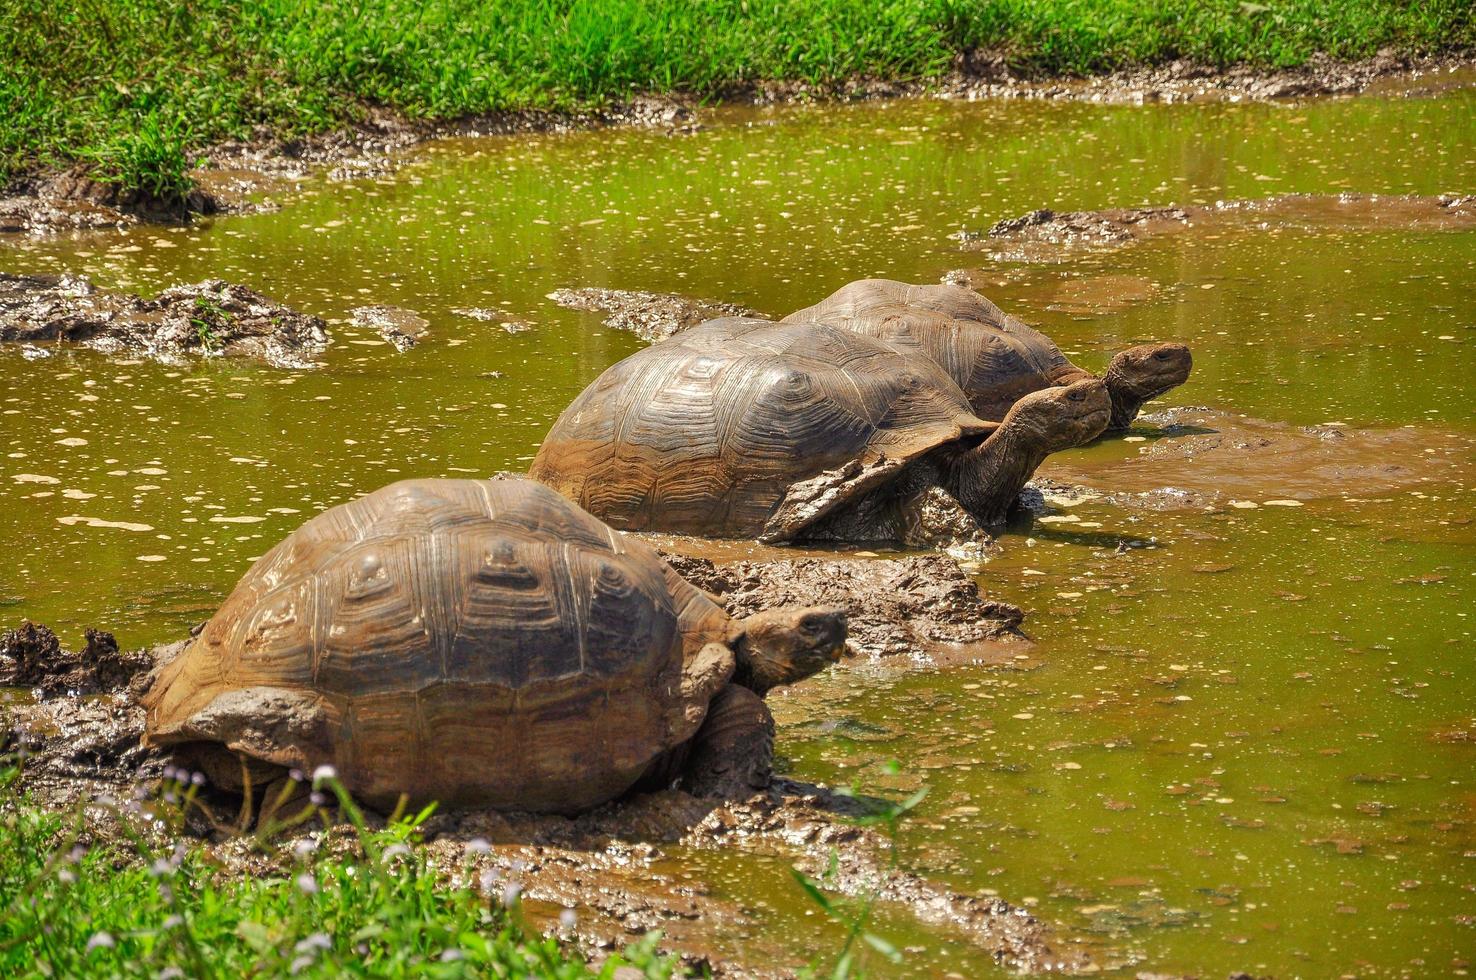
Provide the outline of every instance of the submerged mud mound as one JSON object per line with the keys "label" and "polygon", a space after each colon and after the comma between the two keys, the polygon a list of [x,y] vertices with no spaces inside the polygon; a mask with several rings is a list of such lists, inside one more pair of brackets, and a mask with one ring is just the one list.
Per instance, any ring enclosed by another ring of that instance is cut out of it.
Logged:
{"label": "submerged mud mound", "polygon": [[64,650],[57,635],[46,626],[24,621],[20,626],[0,634],[0,686],[33,688],[48,696],[64,694],[96,694],[125,688],[137,675],[153,667],[153,659],[143,651],[122,652],[111,633],[89,628],[85,632],[85,647],[79,652]]}
{"label": "submerged mud mound", "polygon": [[762,317],[760,313],[735,304],[697,299],[671,294],[589,287],[556,290],[547,297],[565,308],[610,314],[603,321],[609,326],[633,333],[643,340],[654,343],[708,320],[726,316]]}
{"label": "submerged mud mound", "polygon": [[1068,212],[1041,209],[998,222],[982,235],[970,232],[955,233],[964,249],[990,252],[994,258],[1009,261],[1042,262],[1063,261],[1076,250],[1109,250],[1125,247],[1152,237],[1195,229],[1203,231],[1270,228],[1331,229],[1363,231],[1385,229],[1438,231],[1476,229],[1476,196],[1369,195],[1348,193],[1335,195],[1289,194],[1264,199],[1223,201],[1210,205],[1175,205]]}
{"label": "submerged mud mound", "polygon": [[1299,501],[1333,497],[1359,498],[1432,482],[1469,482],[1476,473],[1472,439],[1459,433],[1427,428],[1355,429],[1338,425],[1299,426],[1233,415],[1204,408],[1181,407],[1139,418],[1159,428],[1131,458],[1112,461],[1048,460],[1038,475],[1058,492],[1071,484],[1120,504],[1158,510],[1231,504],[1248,507],[1264,501]]}
{"label": "submerged mud mound", "polygon": [[372,328],[386,341],[402,353],[414,347],[425,334],[429,326],[429,322],[414,311],[398,307],[383,305],[376,305],[356,308],[350,311],[354,324]]}
{"label": "submerged mud mound", "polygon": [[830,605],[848,610],[849,646],[862,653],[878,656],[909,654],[953,660],[975,653],[982,659],[999,659],[996,643],[1021,638],[1022,610],[1009,604],[987,599],[953,559],[939,555],[924,555],[895,559],[849,559],[801,558],[764,561],[744,560],[718,564],[706,558],[664,553],[664,557],[683,578],[716,597],[735,617],[781,606]]}
{"label": "submerged mud mound", "polygon": [[328,345],[324,321],[277,303],[247,287],[216,280],[172,287],[153,299],[100,290],[83,276],[22,276],[0,273],[0,341],[27,342],[71,341],[106,353],[148,357],[175,363],[190,355],[251,357],[279,367],[307,367]]}

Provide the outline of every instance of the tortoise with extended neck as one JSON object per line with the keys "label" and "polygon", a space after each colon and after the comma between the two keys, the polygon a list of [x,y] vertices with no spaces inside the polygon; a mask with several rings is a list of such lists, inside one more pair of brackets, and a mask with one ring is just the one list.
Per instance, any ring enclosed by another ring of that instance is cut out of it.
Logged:
{"label": "tortoise with extended neck", "polygon": [[[951,375],[982,419],[1002,419],[1015,402],[1028,393],[1095,377],[1072,363],[1048,337],[1005,313],[981,295],[962,285],[914,285],[883,279],[866,279],[850,283],[817,304],[788,315],[785,322],[822,322],[923,351]],[[1186,382],[1193,363],[1188,347],[1174,342],[1134,346],[1115,355],[1103,375],[1113,408],[1107,432],[1122,431],[1129,426],[1144,403]]]}
{"label": "tortoise with extended neck", "polygon": [[544,486],[528,481],[415,480],[397,483],[316,516],[259,559],[195,639],[161,669],[146,697],[146,744],[169,746],[179,760],[228,788],[266,785],[288,771],[332,764],[351,794],[377,808],[391,808],[403,793],[413,802],[557,812],[578,812],[617,797],[638,784],[660,786],[679,778],[696,793],[745,793],[767,782],[774,724],[760,697],[770,688],[804,679],[837,659],[845,639],[845,617],[836,610],[775,611],[737,621],[674,573],[647,545],[617,533]]}
{"label": "tortoise with extended neck", "polygon": [[529,472],[615,527],[726,537],[760,537],[766,540],[901,540],[922,494],[939,486],[982,525],[1003,521],[1023,485],[1049,453],[1090,441],[1106,426],[1109,408],[1105,386],[1095,378],[1022,398],[999,424],[975,417],[959,387],[931,360],[852,331],[816,324],[725,318],[703,324],[626,358],[603,373],[560,416],[542,445]]}

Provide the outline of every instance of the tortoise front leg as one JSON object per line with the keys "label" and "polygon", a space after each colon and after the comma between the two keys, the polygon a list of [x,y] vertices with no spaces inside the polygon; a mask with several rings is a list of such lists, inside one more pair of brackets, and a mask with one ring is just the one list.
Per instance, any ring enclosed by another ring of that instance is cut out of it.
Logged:
{"label": "tortoise front leg", "polygon": [[768,786],[771,778],[775,731],[774,719],[763,699],[749,689],[729,683],[713,698],[703,725],[691,742],[682,782],[683,788],[697,796],[743,799]]}

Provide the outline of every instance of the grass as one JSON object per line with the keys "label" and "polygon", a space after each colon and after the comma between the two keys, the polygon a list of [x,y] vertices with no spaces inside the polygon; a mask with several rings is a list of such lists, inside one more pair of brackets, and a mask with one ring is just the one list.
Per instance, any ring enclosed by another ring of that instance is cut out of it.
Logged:
{"label": "grass", "polygon": [[1285,0],[1263,3],[1238,0],[584,0],[8,0],[0,6],[0,185],[28,172],[85,163],[95,176],[163,199],[187,191],[193,153],[212,142],[245,136],[260,125],[282,136],[322,131],[353,120],[369,105],[387,106],[413,117],[440,119],[507,110],[573,110],[615,103],[637,92],[681,92],[707,98],[737,85],[774,80],[827,84],[858,76],[921,81],[947,73],[960,51],[1001,51],[1017,68],[1043,74],[1081,74],[1184,58],[1215,65],[1295,66],[1320,51],[1344,60],[1367,56],[1386,46],[1408,53],[1476,47],[1476,20],[1470,0]]}
{"label": "grass", "polygon": [[[355,831],[346,836],[321,832],[322,848],[299,847],[274,870],[264,870],[265,854],[251,875],[223,875],[200,847],[164,847],[137,835],[129,846],[79,847],[85,821],[35,807],[18,790],[18,768],[0,757],[0,977],[180,977],[295,976],[456,977],[489,976],[576,978],[611,977],[619,965],[629,965],[651,978],[671,977],[675,964],[654,955],[655,933],[594,971],[570,947],[524,926],[514,885],[482,875],[476,886],[456,885],[427,863],[416,830],[429,811],[393,821],[383,830],[370,830],[336,782],[330,783]],[[175,785],[176,800],[189,794]]]}

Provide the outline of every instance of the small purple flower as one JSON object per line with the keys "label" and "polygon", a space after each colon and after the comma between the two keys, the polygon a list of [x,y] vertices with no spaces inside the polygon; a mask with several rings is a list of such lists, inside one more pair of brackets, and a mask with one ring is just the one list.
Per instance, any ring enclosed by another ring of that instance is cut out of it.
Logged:
{"label": "small purple flower", "polygon": [[450,962],[459,961],[464,958],[463,952],[459,949],[452,948],[444,950],[440,955],[439,959],[443,962]]}
{"label": "small purple flower", "polygon": [[560,914],[559,922],[566,929],[573,929],[577,923],[577,914],[575,908],[564,908]]}
{"label": "small purple flower", "polygon": [[310,838],[303,838],[295,842],[292,846],[293,853],[300,860],[306,860],[318,849],[318,842]]}
{"label": "small purple flower", "polygon": [[319,887],[313,875],[306,873],[302,873],[296,879],[296,883],[299,890],[306,894],[312,895],[318,893]]}
{"label": "small purple flower", "polygon": [[522,885],[515,883],[508,883],[503,890],[503,905],[514,905],[518,900],[522,891]]}
{"label": "small purple flower", "polygon": [[328,802],[328,798],[325,794],[315,791],[311,793],[309,798],[312,805],[318,807],[324,807]]}
{"label": "small purple flower", "polygon": [[175,914],[166,918],[162,924],[162,928],[166,930],[177,928],[182,925],[184,921],[181,916]]}
{"label": "small purple flower", "polygon": [[87,943],[85,949],[86,953],[91,953],[94,949],[103,948],[110,949],[116,947],[116,942],[113,936],[106,931],[99,931],[94,933]]}
{"label": "small purple flower", "polygon": [[329,764],[324,764],[318,766],[313,773],[313,781],[315,785],[326,780],[336,780],[338,776],[335,767]]}
{"label": "small purple flower", "polygon": [[465,846],[465,855],[469,858],[479,855],[491,854],[491,847],[488,841],[484,838],[480,837],[476,837],[467,842]]}

